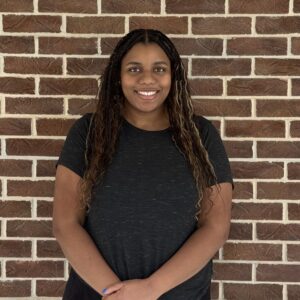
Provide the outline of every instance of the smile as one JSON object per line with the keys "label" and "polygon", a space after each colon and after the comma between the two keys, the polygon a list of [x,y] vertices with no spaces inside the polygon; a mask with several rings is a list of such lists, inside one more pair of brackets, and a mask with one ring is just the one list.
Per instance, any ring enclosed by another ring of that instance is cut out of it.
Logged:
{"label": "smile", "polygon": [[156,94],[157,93],[159,92],[157,91],[136,91],[139,95],[148,96],[152,96]]}

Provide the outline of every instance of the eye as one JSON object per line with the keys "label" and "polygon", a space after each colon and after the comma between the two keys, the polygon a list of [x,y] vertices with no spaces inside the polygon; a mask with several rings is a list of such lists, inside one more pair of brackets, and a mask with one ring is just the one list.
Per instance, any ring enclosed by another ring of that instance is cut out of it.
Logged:
{"label": "eye", "polygon": [[161,66],[155,68],[155,70],[154,68],[155,72],[162,73],[166,71],[166,68],[164,67],[159,67]]}
{"label": "eye", "polygon": [[135,73],[140,71],[140,68],[138,67],[132,67],[128,68],[128,71],[132,73]]}

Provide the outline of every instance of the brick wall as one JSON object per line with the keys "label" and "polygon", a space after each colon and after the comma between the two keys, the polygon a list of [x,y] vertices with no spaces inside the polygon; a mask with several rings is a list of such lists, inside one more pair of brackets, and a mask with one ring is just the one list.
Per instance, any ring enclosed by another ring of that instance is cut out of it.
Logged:
{"label": "brick wall", "polygon": [[131,29],[146,26],[161,29],[174,41],[187,67],[197,112],[211,119],[220,130],[229,155],[235,179],[233,215],[230,239],[216,257],[213,290],[214,299],[290,299],[299,299],[300,289],[300,85],[300,0],[143,0],[118,1],[98,0],[0,0],[0,106],[1,110],[0,127],[1,148],[0,167],[0,233],[0,298],[11,299],[41,299],[46,296],[59,300],[67,277],[67,265],[51,232],[51,210],[55,170],[54,166],[68,129],[80,115],[93,110],[93,99],[97,89],[97,79],[116,41]]}

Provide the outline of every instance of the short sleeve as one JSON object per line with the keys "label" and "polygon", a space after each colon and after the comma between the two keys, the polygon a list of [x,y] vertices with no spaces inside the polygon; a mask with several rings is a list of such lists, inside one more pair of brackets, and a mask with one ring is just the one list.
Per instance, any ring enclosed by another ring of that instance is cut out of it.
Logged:
{"label": "short sleeve", "polygon": [[67,135],[62,149],[56,164],[56,169],[59,164],[64,166],[70,169],[81,177],[83,178],[84,173],[85,169],[85,158],[86,142],[89,125],[92,113],[87,113],[77,120],[75,122],[70,129]]}
{"label": "short sleeve", "polygon": [[218,131],[211,122],[203,117],[197,116],[197,125],[199,126],[202,142],[208,154],[210,162],[212,163],[217,179],[217,183],[230,182],[234,190],[234,184],[232,176],[229,160],[222,140]]}

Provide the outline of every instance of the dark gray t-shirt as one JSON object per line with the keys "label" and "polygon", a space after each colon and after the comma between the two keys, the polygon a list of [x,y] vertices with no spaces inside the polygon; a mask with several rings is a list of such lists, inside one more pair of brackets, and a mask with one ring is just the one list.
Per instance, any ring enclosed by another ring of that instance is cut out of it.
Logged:
{"label": "dark gray t-shirt", "polygon": [[[171,130],[149,131],[137,128],[124,119],[117,149],[112,162],[102,182],[94,187],[95,193],[84,227],[91,236],[100,252],[108,264],[121,280],[140,279],[148,277],[174,255],[177,251],[197,228],[197,224],[195,219],[197,191],[191,171],[183,155],[178,150],[171,138]],[[61,164],[67,167],[82,177],[85,170],[84,154],[88,129],[92,114],[89,113],[77,120],[69,131],[57,164]],[[218,183],[225,182],[233,182],[227,156],[219,134],[211,122],[203,117],[195,116],[196,123],[200,131],[202,141],[207,151],[216,173]],[[160,297],[161,300],[200,300],[210,284],[213,262],[209,262],[202,270],[189,279]],[[80,279],[72,269],[63,299],[101,299],[101,296]]]}

